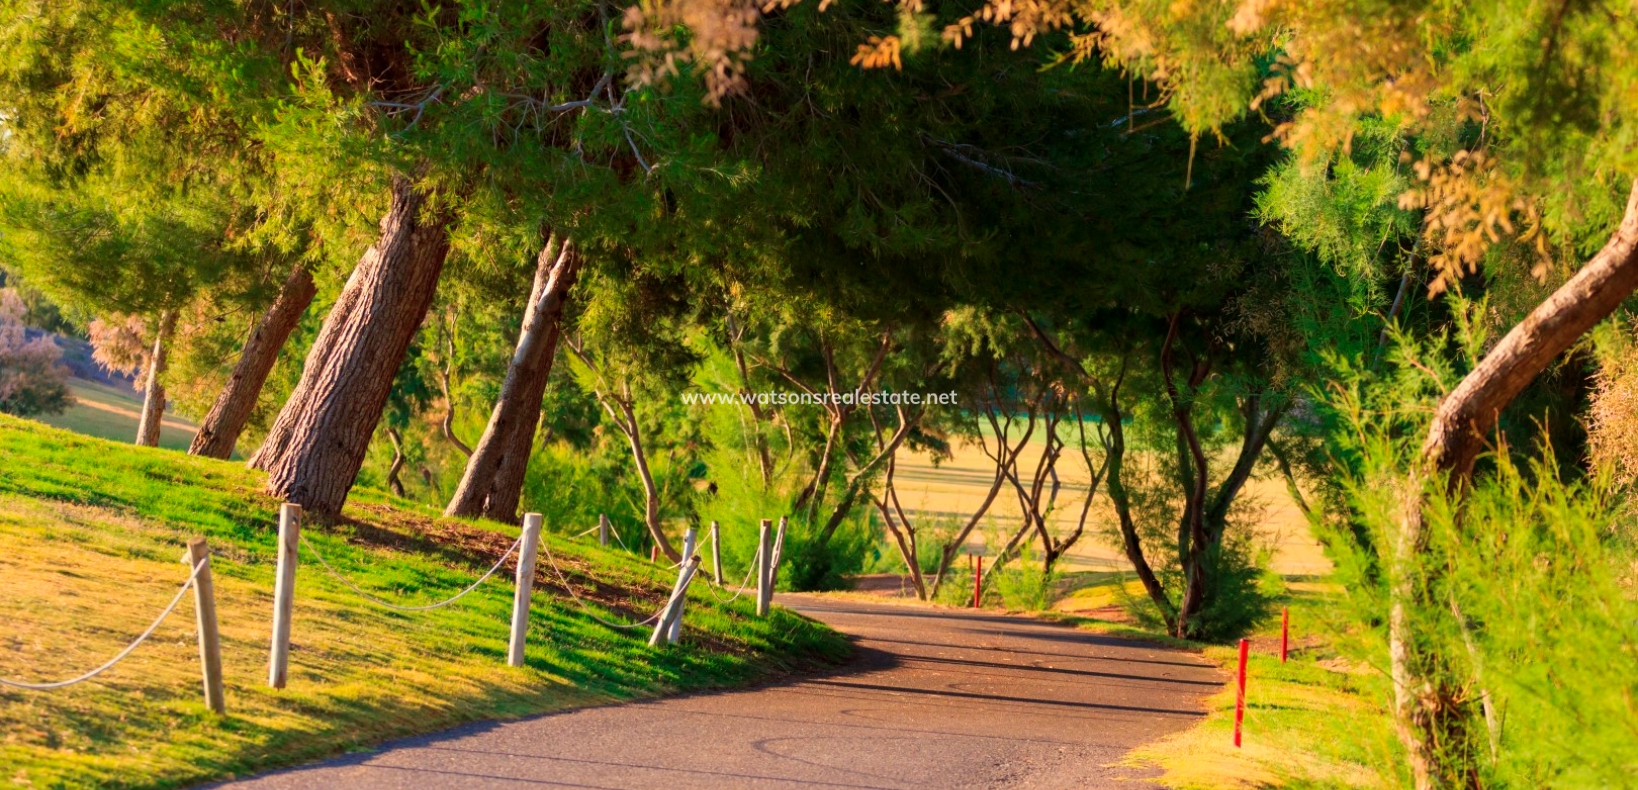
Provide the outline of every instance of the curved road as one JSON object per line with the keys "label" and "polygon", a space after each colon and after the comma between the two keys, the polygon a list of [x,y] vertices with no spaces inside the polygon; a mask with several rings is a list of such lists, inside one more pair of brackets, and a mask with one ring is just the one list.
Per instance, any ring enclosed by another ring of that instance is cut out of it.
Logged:
{"label": "curved road", "polygon": [[908,788],[1003,787],[1051,788],[1146,787],[1144,771],[1113,766],[1131,748],[1192,725],[1203,715],[1202,699],[1219,688],[1225,676],[1196,655],[1096,635],[1026,618],[792,595],[779,601],[847,633],[858,645],[855,660],[835,673],[738,691],[696,694],[554,714],[516,721],[483,723],[388,745],[379,750],[226,785],[247,790],[306,788],[457,790],[542,787],[635,788]]}

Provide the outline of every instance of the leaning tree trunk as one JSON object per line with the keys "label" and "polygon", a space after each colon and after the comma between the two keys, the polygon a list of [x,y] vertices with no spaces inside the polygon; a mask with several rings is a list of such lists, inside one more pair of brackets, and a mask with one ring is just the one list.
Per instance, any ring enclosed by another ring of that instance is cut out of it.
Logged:
{"label": "leaning tree trunk", "polygon": [[553,235],[539,254],[536,272],[518,343],[486,429],[469,458],[461,480],[445,511],[446,515],[470,517],[480,515],[508,523],[515,518],[528,459],[556,349],[559,322],[578,271],[578,258],[571,241]]}
{"label": "leaning tree trunk", "polygon": [[394,182],[390,208],[381,221],[378,241],[363,255],[308,356],[301,381],[279,415],[267,440],[250,463],[269,472],[268,493],[321,514],[338,514],[359,471],[372,434],[384,408],[395,375],[413,337],[430,306],[449,247],[448,220],[442,216],[428,216],[423,207],[428,197],[406,178]]}
{"label": "leaning tree trunk", "polygon": [[[532,405],[533,416],[526,424],[520,423],[513,431],[509,446],[504,452],[485,501],[482,515],[487,519],[509,523],[516,521],[529,462],[534,449],[534,439],[541,410],[540,405],[549,376],[549,370],[541,375],[540,388],[531,390],[526,396]],[[554,326],[547,332],[544,355],[549,366],[555,355],[561,335],[558,327]]]}
{"label": "leaning tree trunk", "polygon": [[176,315],[173,310],[164,310],[160,317],[153,346],[151,350],[146,374],[144,402],[135,443],[140,446],[157,447],[159,442],[163,417],[166,406],[166,394],[163,382],[163,375],[167,367],[167,356],[168,346],[175,327]]}
{"label": "leaning tree trunk", "polygon": [[1417,637],[1414,611],[1445,605],[1427,596],[1438,587],[1439,563],[1423,561],[1427,538],[1424,516],[1424,501],[1442,474],[1447,493],[1460,495],[1504,408],[1559,355],[1572,346],[1583,334],[1616,310],[1638,287],[1638,184],[1635,180],[1621,224],[1603,249],[1508,333],[1440,403],[1423,446],[1420,462],[1408,481],[1404,519],[1395,544],[1390,614],[1390,657],[1396,727],[1406,747],[1418,789],[1470,783],[1472,775],[1463,750],[1454,746],[1468,742],[1474,718],[1462,708],[1473,704],[1450,661]]}
{"label": "leaning tree trunk", "polygon": [[316,294],[316,287],[311,274],[299,263],[291,272],[276,299],[253,330],[245,344],[241,356],[228,381],[203,421],[190,446],[190,454],[223,459],[231,457],[238,438],[254,409],[266,380],[287,340]]}

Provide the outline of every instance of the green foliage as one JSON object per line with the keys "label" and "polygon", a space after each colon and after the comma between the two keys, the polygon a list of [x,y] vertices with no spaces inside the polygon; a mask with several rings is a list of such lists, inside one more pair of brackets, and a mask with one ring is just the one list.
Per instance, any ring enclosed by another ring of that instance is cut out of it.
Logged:
{"label": "green foliage", "polygon": [[62,413],[73,401],[67,387],[68,370],[57,363],[62,352],[49,335],[40,335],[30,341],[24,319],[26,313],[24,303],[12,288],[0,288],[0,413],[24,416]]}
{"label": "green foliage", "polygon": [[[1057,599],[1059,586],[1063,578],[1062,572],[1056,569],[1048,572],[1033,566],[1030,561],[1031,552],[1025,551],[1018,560],[995,574],[985,573],[986,596],[999,595],[1003,606],[1010,610],[1043,611],[1050,609]],[[970,581],[966,586],[971,587]]]}
{"label": "green foliage", "polygon": [[[1536,434],[1535,460],[1515,461],[1516,449],[1504,445],[1489,457],[1482,474],[1457,498],[1440,481],[1410,479],[1432,403],[1483,343],[1483,303],[1473,304],[1452,299],[1457,321],[1448,333],[1435,333],[1423,342],[1399,337],[1386,370],[1377,375],[1338,358],[1338,385],[1325,400],[1341,424],[1331,434],[1342,487],[1339,505],[1319,524],[1348,593],[1337,616],[1368,625],[1348,647],[1357,658],[1379,666],[1387,665],[1385,628],[1390,604],[1389,585],[1403,578],[1421,586],[1407,618],[1419,656],[1437,656],[1439,662],[1420,665],[1467,694],[1446,733],[1466,733],[1442,756],[1477,772],[1486,786],[1576,788],[1628,786],[1635,757],[1630,734],[1638,722],[1638,709],[1631,706],[1638,661],[1631,651],[1638,608],[1630,589],[1638,551],[1621,491],[1603,476],[1565,480],[1544,435]],[[1425,546],[1411,556],[1396,554],[1407,496],[1424,498]]]}

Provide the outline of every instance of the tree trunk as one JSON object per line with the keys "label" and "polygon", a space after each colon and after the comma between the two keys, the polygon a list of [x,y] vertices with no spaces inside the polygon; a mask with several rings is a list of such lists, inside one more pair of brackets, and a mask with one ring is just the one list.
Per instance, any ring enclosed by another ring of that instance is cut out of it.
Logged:
{"label": "tree trunk", "polygon": [[741,384],[741,391],[745,397],[747,406],[752,415],[756,429],[753,436],[754,451],[758,462],[764,492],[772,485],[774,466],[768,441],[764,430],[770,416],[755,400],[756,394],[752,391],[748,368],[743,350],[739,346],[736,339],[732,346],[735,361]]}
{"label": "tree trunk", "polygon": [[561,240],[554,233],[539,255],[530,297],[516,349],[485,430],[467,464],[461,480],[445,511],[446,515],[468,517],[482,515],[495,520],[509,523],[514,519],[541,409],[541,403],[551,372],[557,343],[559,322],[578,271],[578,256],[569,240]]}
{"label": "tree trunk", "polygon": [[1110,436],[1106,457],[1105,487],[1117,514],[1123,550],[1143,586],[1161,613],[1169,628],[1174,626],[1177,620],[1175,608],[1161,583],[1146,558],[1131,510],[1130,495],[1124,484],[1123,474],[1125,449],[1123,415],[1118,404],[1118,381],[1106,399],[1100,399],[1100,412]]}
{"label": "tree trunk", "polygon": [[1466,750],[1454,747],[1472,738],[1465,679],[1446,657],[1417,639],[1413,611],[1441,605],[1427,596],[1437,587],[1438,567],[1421,559],[1427,542],[1423,512],[1425,499],[1442,476],[1447,493],[1460,495],[1502,412],[1547,366],[1592,327],[1610,315],[1638,286],[1638,183],[1634,181],[1621,223],[1604,248],[1509,332],[1439,404],[1423,445],[1421,461],[1408,480],[1404,519],[1393,548],[1389,644],[1396,728],[1407,750],[1417,788],[1432,788],[1471,782]]}
{"label": "tree trunk", "polygon": [[848,482],[843,495],[833,509],[820,533],[818,542],[819,546],[826,546],[851,510],[864,483],[870,477],[886,458],[890,457],[903,442],[922,416],[922,412],[918,410],[913,418],[906,418],[901,414],[901,424],[881,451],[858,470]]}
{"label": "tree trunk", "polygon": [[[485,502],[482,515],[490,520],[512,523],[517,521],[522,491],[534,445],[533,441],[539,422],[540,406],[550,371],[542,375],[540,389],[531,391],[528,397],[536,416],[526,425],[521,424],[513,431],[510,448],[504,453]],[[545,356],[550,366],[562,334],[556,325],[547,332]]]}
{"label": "tree trunk", "polygon": [[302,379],[282,410],[267,440],[250,463],[269,472],[268,493],[322,515],[338,514],[360,468],[372,434],[409,345],[430,306],[449,247],[447,217],[424,215],[425,196],[411,180],[397,179],[393,186],[391,206],[380,224],[380,237],[361,259],[308,356]]}
{"label": "tree trunk", "polygon": [[190,446],[189,454],[224,459],[231,456],[238,438],[250,416],[280,352],[316,294],[316,287],[311,275],[303,265],[297,265],[290,273],[274,303],[270,306],[245,343],[241,356],[221,393],[204,419]]}
{"label": "tree trunk", "polygon": [[160,316],[146,374],[144,402],[135,443],[140,446],[158,447],[166,402],[166,395],[163,383],[163,375],[167,368],[167,351],[177,318],[174,310],[164,310]]}
{"label": "tree trunk", "polygon": [[624,425],[629,426],[626,431],[644,493],[645,523],[650,534],[661,551],[673,563],[683,561],[682,553],[671,545],[664,532],[660,517],[660,493],[654,480],[640,436],[640,425],[629,402],[617,399],[617,404],[624,417]]}
{"label": "tree trunk", "polygon": [[389,427],[386,432],[394,453],[385,477],[389,488],[395,495],[401,498],[406,497],[406,492],[401,480],[400,474],[406,461],[402,446],[402,435],[399,429]]}

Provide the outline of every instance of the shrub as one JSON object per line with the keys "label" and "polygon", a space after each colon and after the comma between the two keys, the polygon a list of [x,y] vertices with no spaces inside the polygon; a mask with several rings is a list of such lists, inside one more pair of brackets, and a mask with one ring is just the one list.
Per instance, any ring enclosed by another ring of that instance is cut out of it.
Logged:
{"label": "shrub", "polygon": [[23,319],[26,309],[21,299],[13,289],[0,289],[0,412],[20,416],[30,416],[61,413],[74,403],[66,384],[69,374],[67,367],[58,364],[62,351],[49,336],[43,334],[30,340]]}

